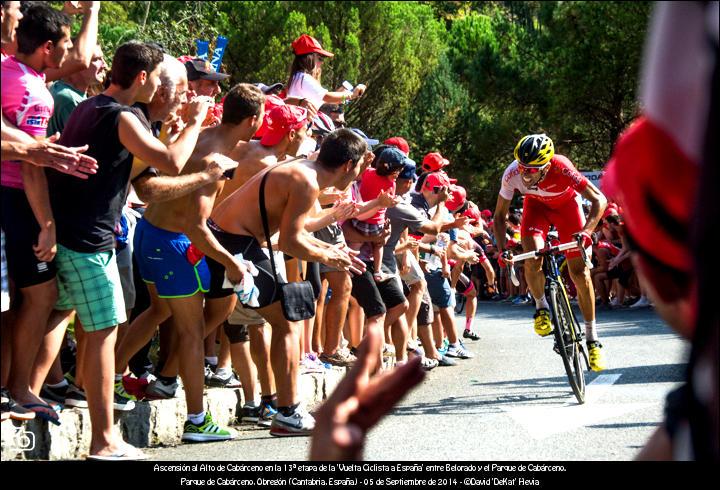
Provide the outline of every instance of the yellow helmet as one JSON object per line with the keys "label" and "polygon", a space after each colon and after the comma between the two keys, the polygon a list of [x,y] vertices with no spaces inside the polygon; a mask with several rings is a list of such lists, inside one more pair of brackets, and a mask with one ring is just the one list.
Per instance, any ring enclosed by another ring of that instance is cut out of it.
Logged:
{"label": "yellow helmet", "polygon": [[514,156],[517,161],[524,166],[538,167],[546,165],[554,155],[554,145],[551,139],[543,133],[524,136],[518,143],[514,151]]}

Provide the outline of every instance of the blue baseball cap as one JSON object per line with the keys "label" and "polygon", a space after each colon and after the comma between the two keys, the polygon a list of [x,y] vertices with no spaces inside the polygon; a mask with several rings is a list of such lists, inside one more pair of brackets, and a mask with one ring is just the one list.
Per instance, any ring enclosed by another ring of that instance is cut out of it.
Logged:
{"label": "blue baseball cap", "polygon": [[379,140],[370,138],[361,130],[357,128],[349,128],[366,141],[367,145],[370,147],[377,145],[379,142]]}
{"label": "blue baseball cap", "polygon": [[416,162],[409,158],[405,158],[405,164],[404,168],[401,172],[398,177],[400,179],[410,179],[414,181],[418,179],[416,172]]}

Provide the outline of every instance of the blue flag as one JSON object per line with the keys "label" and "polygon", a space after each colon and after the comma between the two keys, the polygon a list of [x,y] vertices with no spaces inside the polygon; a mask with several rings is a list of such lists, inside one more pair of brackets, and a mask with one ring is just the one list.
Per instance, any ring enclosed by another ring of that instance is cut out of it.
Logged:
{"label": "blue flag", "polygon": [[217,73],[218,71],[219,73],[222,60],[224,55],[225,49],[228,43],[228,39],[223,36],[218,36],[212,58],[211,64]]}
{"label": "blue flag", "polygon": [[197,57],[204,60],[208,60],[209,48],[209,41],[197,40],[196,41],[197,53]]}

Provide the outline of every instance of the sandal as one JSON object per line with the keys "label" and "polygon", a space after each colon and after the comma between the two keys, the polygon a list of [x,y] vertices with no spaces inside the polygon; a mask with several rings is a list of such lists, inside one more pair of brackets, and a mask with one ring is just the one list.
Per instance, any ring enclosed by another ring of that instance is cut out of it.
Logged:
{"label": "sandal", "polygon": [[86,460],[107,461],[135,461],[148,459],[148,456],[139,449],[127,443],[123,443],[115,452],[109,455],[87,455]]}

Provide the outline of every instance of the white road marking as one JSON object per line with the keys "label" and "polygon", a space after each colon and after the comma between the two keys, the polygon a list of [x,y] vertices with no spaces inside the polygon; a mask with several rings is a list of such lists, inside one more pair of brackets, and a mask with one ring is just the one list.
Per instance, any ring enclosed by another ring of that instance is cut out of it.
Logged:
{"label": "white road marking", "polygon": [[568,403],[538,406],[509,407],[504,410],[535,439],[540,440],[559,433],[568,432],[583,427],[594,425],[604,420],[610,419],[653,406],[651,403],[638,403],[604,404],[598,403],[617,381],[622,377],[619,373],[611,375],[601,375],[586,386],[586,404],[580,405],[574,401]]}
{"label": "white road marking", "polygon": [[616,383],[621,378],[622,374],[614,374],[610,375],[600,375],[591,382],[586,385],[586,404],[591,403],[596,403],[605,395],[612,385]]}

